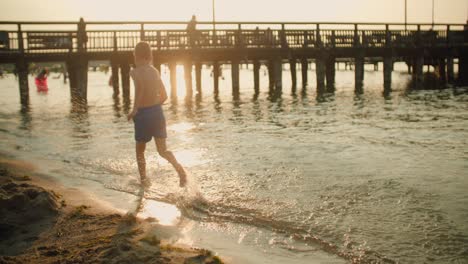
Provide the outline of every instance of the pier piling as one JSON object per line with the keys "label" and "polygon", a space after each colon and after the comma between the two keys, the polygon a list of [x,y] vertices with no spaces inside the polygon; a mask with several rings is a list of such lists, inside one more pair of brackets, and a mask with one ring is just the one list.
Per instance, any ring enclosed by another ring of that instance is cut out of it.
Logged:
{"label": "pier piling", "polygon": [[387,95],[391,92],[392,77],[393,63],[392,57],[388,56],[387,56],[383,58],[384,60],[383,67],[384,75],[384,94]]}
{"label": "pier piling", "polygon": [[446,62],[445,58],[439,58],[438,61],[438,72],[440,77],[440,81],[442,86],[445,86],[447,82],[446,67]]}
{"label": "pier piling", "polygon": [[325,82],[326,68],[326,64],[324,59],[322,58],[317,58],[315,61],[316,66],[316,70],[317,88],[317,95],[323,95],[325,91]]}
{"label": "pier piling", "polygon": [[291,86],[292,92],[292,94],[294,94],[296,93],[297,83],[297,71],[296,67],[297,67],[296,63],[296,59],[290,59],[289,61],[291,77],[292,87]]}
{"label": "pier piling", "polygon": [[193,94],[193,87],[192,82],[193,84],[192,73],[192,63],[190,62],[185,62],[184,65],[184,76],[186,91],[186,98],[192,98]]}
{"label": "pier piling", "polygon": [[121,77],[122,87],[122,94],[124,98],[129,98],[130,96],[130,74],[129,76],[130,70],[130,66],[128,62],[122,62],[120,66]]}
{"label": "pier piling", "polygon": [[240,94],[239,91],[239,84],[240,86],[239,79],[239,61],[235,60],[231,61],[231,68],[232,86],[232,94],[234,98],[238,99]]}
{"label": "pier piling", "polygon": [[330,93],[334,93],[335,91],[335,77],[336,73],[335,64],[335,58],[333,57],[329,57],[326,61],[326,82],[327,92]]}
{"label": "pier piling", "polygon": [[111,60],[111,80],[114,93],[114,95],[118,95],[119,93],[119,73],[118,68],[119,70],[119,65],[117,61],[115,60]]}
{"label": "pier piling", "polygon": [[357,94],[361,94],[363,93],[363,89],[364,71],[364,58],[361,56],[357,56],[359,57],[355,57],[355,68],[354,66],[355,74],[355,93]]}
{"label": "pier piling", "polygon": [[28,64],[23,60],[19,60],[16,64],[16,69],[18,76],[19,84],[20,98],[20,102],[22,106],[25,106],[29,104],[29,92],[28,71]]}
{"label": "pier piling", "polygon": [[87,90],[88,68],[88,63],[87,59],[79,56],[72,58],[67,61],[67,68],[69,73],[70,87],[71,97],[73,102],[86,102],[87,98]]}
{"label": "pier piling", "polygon": [[202,92],[202,63],[200,62],[196,62],[195,65],[195,72],[196,90],[197,96],[201,96]]}
{"label": "pier piling", "polygon": [[455,79],[454,68],[454,58],[451,56],[450,55],[447,59],[447,82],[450,84],[454,84]]}
{"label": "pier piling", "polygon": [[414,88],[419,89],[420,89],[423,87],[424,75],[423,69],[424,63],[424,56],[421,54],[420,54],[414,58],[414,65],[413,74]]}
{"label": "pier piling", "polygon": [[302,87],[305,88],[307,87],[308,81],[308,62],[306,58],[302,58],[304,59],[301,59],[301,64],[302,82]]}
{"label": "pier piling", "polygon": [[274,77],[275,72],[274,68],[274,64],[273,60],[269,60],[267,66],[268,70],[269,84],[269,93],[270,95],[273,94],[275,85],[275,75]]}
{"label": "pier piling", "polygon": [[462,52],[460,57],[459,60],[458,82],[459,85],[463,86],[467,86],[468,84],[468,52],[464,51],[465,52]]}
{"label": "pier piling", "polygon": [[219,62],[215,61],[213,64],[213,71],[214,89],[214,95],[217,96],[219,95],[219,84],[220,70],[220,66]]}
{"label": "pier piling", "polygon": [[172,100],[177,99],[177,65],[175,62],[171,62],[169,63],[170,79],[170,83],[171,91],[170,95]]}
{"label": "pier piling", "polygon": [[277,58],[274,62],[274,69],[275,87],[275,96],[280,96],[282,93],[282,62],[280,58]]}
{"label": "pier piling", "polygon": [[259,87],[260,81],[259,83],[260,71],[260,62],[258,61],[254,61],[253,65],[254,81],[254,91],[255,95],[258,95],[259,93]]}

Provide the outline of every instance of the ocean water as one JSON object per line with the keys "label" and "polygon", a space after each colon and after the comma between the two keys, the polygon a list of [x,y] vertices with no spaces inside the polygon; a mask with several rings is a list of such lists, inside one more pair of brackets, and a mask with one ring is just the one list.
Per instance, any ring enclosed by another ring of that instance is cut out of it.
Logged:
{"label": "ocean water", "polygon": [[[283,94],[280,100],[268,100],[268,79],[263,68],[261,74],[261,94],[255,99],[253,95],[253,75],[251,69],[241,69],[241,95],[238,101],[232,100],[229,69],[225,68],[218,99],[213,98],[213,82],[208,68],[203,71],[203,95],[189,102],[184,100],[183,74],[179,72],[179,100],[164,104],[168,128],[168,145],[190,175],[190,190],[178,189],[178,177],[169,164],[157,155],[154,144],[149,144],[147,150],[147,166],[152,185],[144,194],[145,202],[163,202],[170,209],[154,209],[161,215],[176,215],[177,223],[159,235],[174,241],[207,248],[237,263],[468,263],[468,88],[413,91],[407,89],[410,78],[402,65],[397,65],[393,78],[393,91],[390,98],[382,97],[383,73],[369,69],[365,72],[364,95],[354,96],[354,71],[337,70],[336,94],[319,103],[316,99],[314,71],[309,72],[309,87],[304,95],[299,87],[297,95],[291,95],[289,70],[283,72]],[[40,168],[65,185],[80,189],[123,210],[131,209],[140,190],[134,154],[133,125],[125,119],[130,105],[120,97],[115,98],[107,84],[109,76],[99,72],[89,72],[88,107],[77,108],[71,105],[69,87],[51,74],[48,94],[38,94],[30,77],[30,108],[21,110],[17,80],[11,74],[0,80],[0,144],[2,151],[16,157],[33,161]],[[162,75],[169,91],[169,72],[163,66]]]}

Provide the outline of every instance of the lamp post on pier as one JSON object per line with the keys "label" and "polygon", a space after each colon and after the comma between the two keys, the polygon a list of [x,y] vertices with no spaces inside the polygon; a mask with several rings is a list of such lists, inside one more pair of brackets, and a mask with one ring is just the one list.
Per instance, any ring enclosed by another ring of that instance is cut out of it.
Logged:
{"label": "lamp post on pier", "polygon": [[432,0],[432,27],[434,27],[435,19],[435,15],[434,17],[435,12],[435,8],[434,4],[435,0]]}
{"label": "lamp post on pier", "polygon": [[213,34],[214,34],[216,30],[215,19],[215,0],[212,0],[212,16],[213,30]]}
{"label": "lamp post on pier", "polygon": [[405,4],[404,9],[404,13],[405,19],[404,17],[405,21],[405,32],[407,29],[407,0],[404,0],[404,6]]}

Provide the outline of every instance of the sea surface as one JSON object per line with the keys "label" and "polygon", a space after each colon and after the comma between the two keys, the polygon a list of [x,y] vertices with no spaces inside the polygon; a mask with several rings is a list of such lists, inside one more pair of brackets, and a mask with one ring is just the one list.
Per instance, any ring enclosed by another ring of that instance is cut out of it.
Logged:
{"label": "sea surface", "polygon": [[[203,69],[203,94],[189,101],[184,99],[185,91],[182,68],[178,67],[179,74],[178,101],[169,100],[164,106],[168,129],[167,145],[190,174],[188,190],[179,188],[177,175],[169,163],[158,156],[153,142],[147,146],[147,166],[152,185],[144,194],[145,204],[160,203],[156,208],[162,225],[167,226],[160,235],[172,241],[209,249],[235,263],[468,263],[468,88],[412,91],[407,88],[410,78],[404,66],[397,64],[393,76],[393,91],[390,97],[383,98],[383,73],[366,67],[363,96],[354,95],[354,72],[339,69],[336,76],[336,93],[321,100],[316,100],[314,71],[309,71],[309,85],[303,94],[299,71],[297,95],[291,95],[291,76],[287,68],[283,73],[283,96],[273,100],[268,96],[268,79],[265,68],[261,69],[261,93],[254,99],[252,67],[241,69],[241,94],[239,100],[232,100],[229,68],[224,68],[218,97],[214,98],[211,70]],[[107,84],[110,75],[100,72],[89,72],[88,103],[86,107],[77,107],[71,103],[69,86],[54,74],[49,77],[49,93],[36,93],[33,77],[30,77],[30,106],[23,109],[20,104],[18,83],[13,75],[6,75],[0,82],[0,151],[31,162],[66,186],[77,188],[123,211],[132,210],[140,190],[134,151],[133,124],[125,119],[131,105],[129,101],[112,95],[113,91]],[[163,66],[162,75],[169,94],[169,71]]]}

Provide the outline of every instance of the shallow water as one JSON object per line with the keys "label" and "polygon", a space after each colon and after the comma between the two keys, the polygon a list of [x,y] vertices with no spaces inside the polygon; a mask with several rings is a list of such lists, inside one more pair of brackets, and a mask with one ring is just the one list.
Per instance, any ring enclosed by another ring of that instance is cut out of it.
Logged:
{"label": "shallow water", "polygon": [[[241,69],[241,100],[233,101],[231,96],[229,70],[224,71],[225,80],[221,80],[219,101],[213,99],[213,87],[209,70],[203,70],[203,97],[188,104],[183,99],[183,80],[179,78],[179,102],[166,104],[164,108],[168,125],[168,145],[190,174],[192,182],[191,193],[184,193],[179,190],[176,174],[169,164],[157,156],[153,143],[147,147],[147,160],[152,186],[145,194],[145,199],[175,204],[188,224],[183,226],[179,240],[211,248],[223,255],[230,255],[240,263],[310,263],[313,259],[319,262],[338,263],[342,260],[359,262],[444,263],[468,263],[468,191],[468,89],[456,88],[438,91],[407,91],[408,76],[401,64],[393,74],[393,94],[385,100],[382,95],[383,72],[365,71],[365,95],[356,98],[353,91],[354,72],[337,70],[336,94],[319,103],[315,98],[315,85],[308,86],[307,95],[290,96],[290,76],[286,70],[283,76],[283,98],[272,102],[267,97],[267,75],[261,74],[261,95],[253,101],[253,73],[247,69]],[[111,88],[107,87],[108,76],[102,73],[89,72],[88,107],[84,109],[73,108],[70,102],[69,87],[57,79],[49,78],[49,94],[37,94],[30,78],[30,109],[20,111],[17,82],[12,75],[1,80],[0,143],[3,151],[21,158],[32,159],[63,183],[86,190],[118,207],[131,206],[131,201],[121,200],[123,196],[111,195],[112,191],[131,196],[139,191],[137,170],[134,158],[133,125],[124,118],[129,107],[121,98],[113,99]],[[309,72],[309,83],[315,84],[314,72]],[[168,72],[163,70],[163,78],[168,85]]]}

